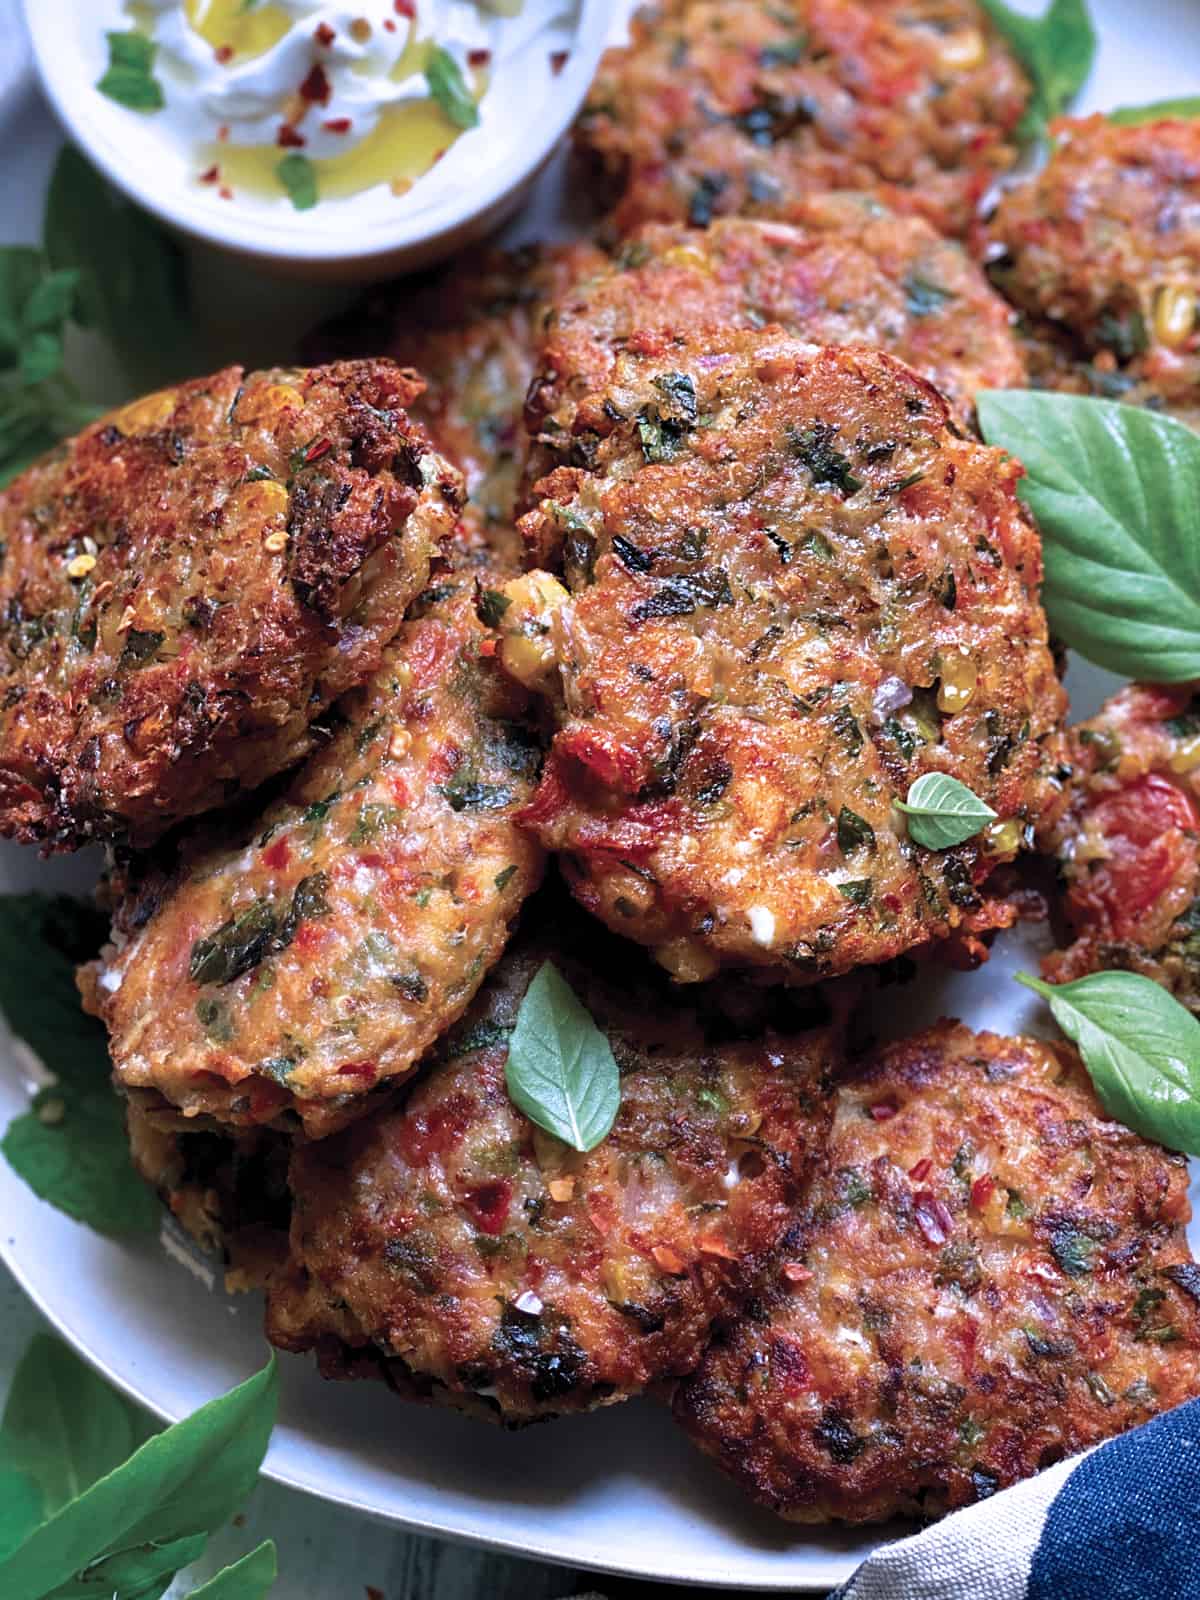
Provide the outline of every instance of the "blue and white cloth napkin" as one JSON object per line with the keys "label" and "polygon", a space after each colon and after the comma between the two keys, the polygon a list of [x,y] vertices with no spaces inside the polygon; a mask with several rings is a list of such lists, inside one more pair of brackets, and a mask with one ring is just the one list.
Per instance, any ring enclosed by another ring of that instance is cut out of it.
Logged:
{"label": "blue and white cloth napkin", "polygon": [[1200,1600],[1200,1400],[1178,1408],[1129,1433],[1054,1466],[1034,1478],[878,1551],[829,1600]]}

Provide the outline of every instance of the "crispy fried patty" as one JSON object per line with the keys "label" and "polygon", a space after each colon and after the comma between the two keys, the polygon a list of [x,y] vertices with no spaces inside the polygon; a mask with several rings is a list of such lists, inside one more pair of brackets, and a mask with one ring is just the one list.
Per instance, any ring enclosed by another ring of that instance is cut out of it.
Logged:
{"label": "crispy fried patty", "polygon": [[973,1501],[1200,1392],[1200,1269],[1190,1259],[1183,1231],[1188,1215],[1186,1163],[1104,1117],[1077,1057],[1065,1046],[1001,1038],[948,1023],[883,1051],[839,1091],[832,1134],[816,1179],[756,1300],[676,1395],[676,1418],[754,1498],[796,1521],[880,1521],[898,1513],[928,1516]]}
{"label": "crispy fried patty", "polygon": [[420,372],[427,389],[412,405],[412,415],[426,424],[441,450],[464,472],[468,494],[460,531],[467,548],[489,562],[518,567],[520,546],[513,534],[514,506],[525,450],[522,410],[532,374],[545,306],[577,279],[586,279],[606,258],[590,245],[529,246],[512,252],[492,250],[468,252],[415,289],[410,280],[376,287],[348,316],[315,331],[306,351],[316,360],[383,353]]}
{"label": "crispy fried patty", "polygon": [[1051,385],[1191,411],[1200,408],[1200,123],[1164,121],[1141,126],[1119,126],[1100,115],[1080,120],[1062,119],[1054,124],[1055,149],[1046,167],[1005,194],[991,226],[993,241],[1005,253],[994,269],[997,283],[1035,320],[1065,334],[1077,360],[1050,367]]}
{"label": "crispy fried patty", "polygon": [[1097,716],[1068,731],[1064,752],[1072,773],[1065,797],[1039,828],[1039,844],[1056,858],[1063,889],[1062,908],[1072,942],[1045,960],[1045,975],[1058,983],[1106,968],[1128,969],[1154,978],[1194,1010],[1200,1010],[1200,703],[1191,686],[1160,687],[1132,684],[1108,701]]}
{"label": "crispy fried patty", "polygon": [[[828,1125],[821,1079],[831,1063],[831,1034],[824,1030],[787,1035],[764,1028],[739,1037],[663,992],[666,985],[577,914],[564,925],[535,921],[532,935],[517,940],[465,1018],[435,1052],[434,1064],[403,1105],[293,1154],[290,1179],[294,1202],[291,1270],[271,1285],[268,1336],[286,1350],[317,1348],[328,1376],[380,1371],[408,1398],[438,1397],[484,1416],[513,1423],[624,1399],[655,1380],[689,1371],[700,1357],[714,1316],[730,1310],[782,1230],[813,1147]],[[510,1102],[504,1081],[508,1037],[529,981],[548,957],[564,974],[611,1042],[621,1073],[621,1106],[613,1131],[588,1155],[579,1154],[530,1123]]]}
{"label": "crispy fried patty", "polygon": [[818,345],[873,345],[903,359],[941,390],[960,423],[971,423],[976,390],[1022,386],[1027,376],[1011,327],[1013,315],[958,244],[942,238],[921,218],[894,216],[869,196],[851,194],[814,197],[796,208],[795,225],[734,219],[716,222],[704,233],[678,226],[649,225],[630,238],[605,272],[594,272],[560,299],[549,318],[526,417],[539,442],[533,466],[542,473],[587,451],[592,423],[602,411],[619,357],[660,360],[677,340],[718,325],[753,328],[773,323]]}
{"label": "crispy fried patty", "polygon": [[[1015,497],[1016,464],[952,431],[943,399],[899,362],[869,350],[819,350],[773,333],[716,333],[676,341],[657,359],[617,357],[589,468],[560,468],[540,484],[541,504],[523,520],[532,548],[545,559],[561,548],[570,597],[551,622],[563,689],[559,731],[527,821],[562,859],[576,895],[615,930],[648,945],[679,978],[706,977],[718,964],[771,967],[802,982],[887,958],[954,929],[980,906],[978,881],[1015,850],[1040,801],[1045,741],[1064,709],[1038,600],[1040,541]],[[933,853],[916,845],[893,804],[921,773],[949,771],[997,810],[1002,825],[957,848]]]}
{"label": "crispy fried patty", "polygon": [[428,575],[431,552],[452,526],[461,501],[461,479],[405,414],[421,383],[386,361],[248,375],[236,367],[144,399],[112,414],[36,465],[0,495],[0,673],[0,832],[53,848],[73,848],[92,836],[146,843],[179,819],[213,807],[297,761],[311,746],[310,723],[334,698],[368,678]]}
{"label": "crispy fried patty", "polygon": [[205,1253],[220,1256],[227,1264],[226,1288],[234,1292],[263,1287],[270,1273],[286,1262],[290,1205],[287,1183],[288,1141],[261,1128],[240,1133],[180,1132],[163,1129],[137,1104],[129,1103],[126,1116],[131,1158],[140,1176],[154,1189],[177,1222]]}
{"label": "crispy fried patty", "polygon": [[622,231],[655,219],[704,226],[717,215],[746,214],[785,219],[810,192],[895,186],[896,201],[927,216],[942,233],[964,234],[983,190],[1015,157],[1012,135],[1029,96],[1026,79],[973,0],[788,0],[767,6],[758,0],[661,0],[634,15],[631,44],[604,57],[576,129],[577,144],[591,161]]}
{"label": "crispy fried patty", "polygon": [[525,704],[485,655],[486,635],[473,613],[473,584],[454,578],[440,585],[401,631],[369,686],[342,701],[333,740],[292,781],[282,799],[255,814],[239,833],[197,834],[172,874],[140,873],[115,918],[113,947],[83,975],[86,1000],[109,1027],[116,1082],[151,1106],[241,1126],[269,1123],[321,1136],[361,1112],[372,1089],[408,1072],[427,1047],[461,1014],[506,942],[511,921],[541,874],[541,851],[513,820],[535,784],[541,753],[520,717]]}

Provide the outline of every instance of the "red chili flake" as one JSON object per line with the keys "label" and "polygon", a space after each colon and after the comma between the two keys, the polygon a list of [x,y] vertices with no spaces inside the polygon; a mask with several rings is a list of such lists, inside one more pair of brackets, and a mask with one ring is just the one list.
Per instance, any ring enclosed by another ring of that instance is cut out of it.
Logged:
{"label": "red chili flake", "polygon": [[930,1158],[923,1158],[910,1169],[908,1175],[913,1181],[920,1182],[927,1178],[932,1168],[932,1162]]}
{"label": "red chili flake", "polygon": [[569,52],[562,50],[551,52],[549,60],[552,73],[556,76],[560,74],[569,58]]}
{"label": "red chili flake", "polygon": [[227,44],[217,47],[214,53],[216,59],[219,64],[224,65],[233,59],[235,52],[232,45]]}
{"label": "red chili flake", "polygon": [[264,865],[273,870],[280,870],[287,867],[290,857],[290,838],[286,835],[272,843],[264,853],[262,858]]}
{"label": "red chili flake", "polygon": [[352,120],[349,116],[324,120],[322,126],[326,131],[336,134],[346,134],[352,129]]}
{"label": "red chili flake", "polygon": [[299,91],[301,98],[310,103],[327,104],[331,96],[332,90],[323,66],[319,62],[314,64],[310,71],[300,86]]}
{"label": "red chili flake", "polygon": [[224,200],[232,200],[234,197],[232,189],[226,186],[222,186],[218,192],[220,198]]}
{"label": "red chili flake", "polygon": [[447,153],[445,148],[442,148],[435,153],[432,159],[434,164],[440,162]]}
{"label": "red chili flake", "polygon": [[397,15],[413,20],[416,16],[416,9],[415,0],[394,0],[394,10]]}
{"label": "red chili flake", "polygon": [[468,65],[475,68],[481,68],[488,65],[491,61],[492,53],[489,48],[470,49],[467,54]]}
{"label": "red chili flake", "polygon": [[328,23],[322,22],[315,31],[314,36],[318,43],[327,48],[332,45],[336,37],[335,31]]}
{"label": "red chili flake", "polygon": [[995,1191],[995,1181],[989,1174],[976,1179],[972,1185],[970,1195],[971,1205],[975,1208],[981,1210],[987,1205]]}
{"label": "red chili flake", "polygon": [[886,1100],[872,1104],[869,1108],[869,1115],[876,1121],[887,1121],[897,1114],[899,1107],[895,1101]]}
{"label": "red chili flake", "polygon": [[338,1067],[336,1075],[352,1078],[367,1083],[373,1083],[377,1075],[377,1066],[372,1060],[361,1060],[346,1063]]}
{"label": "red chili flake", "polygon": [[463,1202],[481,1232],[494,1236],[502,1233],[508,1218],[511,1204],[512,1186],[508,1180],[496,1180],[468,1191]]}
{"label": "red chili flake", "polygon": [[218,165],[213,165],[198,177],[200,182],[209,184],[218,182],[220,178],[220,171]]}
{"label": "red chili flake", "polygon": [[310,443],[305,452],[303,459],[306,464],[311,464],[328,454],[332,449],[332,441],[325,436]]}
{"label": "red chili flake", "polygon": [[390,19],[384,19],[382,26],[383,26],[384,30],[394,34],[397,30],[395,22]]}
{"label": "red chili flake", "polygon": [[800,1284],[811,1280],[814,1275],[812,1270],[796,1262],[785,1262],[781,1269],[782,1277],[791,1284]]}
{"label": "red chili flake", "polygon": [[371,1585],[365,1586],[366,1600],[386,1600],[384,1592]]}
{"label": "red chili flake", "polygon": [[290,124],[282,123],[277,134],[277,145],[284,148],[302,148],[306,143],[305,138]]}
{"label": "red chili flake", "polygon": [[217,140],[220,142],[227,142],[230,136],[230,129],[228,124],[221,124],[217,131]]}
{"label": "red chili flake", "polygon": [[953,1220],[944,1203],[928,1190],[920,1190],[914,1196],[914,1213],[919,1228],[928,1243],[935,1246],[944,1244],[953,1228]]}

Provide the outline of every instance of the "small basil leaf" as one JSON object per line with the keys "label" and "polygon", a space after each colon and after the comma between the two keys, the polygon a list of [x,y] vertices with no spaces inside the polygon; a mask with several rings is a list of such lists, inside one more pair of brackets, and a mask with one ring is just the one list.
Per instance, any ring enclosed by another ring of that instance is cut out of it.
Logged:
{"label": "small basil leaf", "polygon": [[997,813],[959,780],[945,773],[930,772],[917,779],[910,787],[906,800],[896,802],[897,808],[909,818],[909,833],[917,843],[931,850],[951,848],[975,836],[990,822],[997,820]]}
{"label": "small basil leaf", "polygon": [[123,1461],[144,1435],[141,1415],[61,1341],[43,1333],[32,1340],[14,1374],[0,1427],[0,1467],[22,1470],[38,1484],[42,1499],[41,1519],[52,1515]]}
{"label": "small basil leaf", "polygon": [[126,32],[110,32],[106,34],[109,50],[109,67],[96,86],[104,95],[130,109],[146,112],[159,110],[166,104],[161,86],[153,76],[152,69],[157,46],[148,38],[134,29]]}
{"label": "small basil leaf", "polygon": [[318,202],[318,187],[316,169],[308,158],[297,152],[292,152],[278,162],[275,169],[276,176],[291,199],[294,209],[301,211],[313,208]]}
{"label": "small basil leaf", "polygon": [[1106,114],[1109,121],[1119,125],[1142,125],[1164,120],[1192,120],[1200,117],[1200,97],[1173,98],[1141,106],[1119,108]]}
{"label": "small basil leaf", "polygon": [[1200,1154],[1200,1022],[1163,988],[1143,975],[1115,971],[1097,973],[1057,987],[1020,971],[1015,978],[1046,999],[1057,1024],[1076,1043],[1102,1103],[1111,1115],[1145,1137],[1190,1154]]}
{"label": "small basil leaf", "polygon": [[274,1355],[265,1368],[237,1388],[147,1441],[127,1460],[46,1521],[0,1563],[0,1593],[8,1600],[40,1600],[89,1566],[149,1545],[168,1545],[215,1531],[241,1504],[253,1489],[276,1416],[278,1379]]}
{"label": "small basil leaf", "polygon": [[189,1600],[260,1600],[267,1595],[277,1575],[276,1546],[269,1539],[240,1560],[224,1568],[211,1579],[190,1593]]}
{"label": "small basil leaf", "polygon": [[1044,136],[1046,124],[1064,110],[1087,79],[1095,55],[1097,40],[1085,0],[1051,0],[1041,17],[1030,17],[1015,10],[1002,0],[981,0],[981,5],[1029,75],[1033,92],[1018,132],[1029,140]]}
{"label": "small basil leaf", "polygon": [[507,1089],[514,1104],[532,1121],[579,1151],[589,1151],[604,1139],[613,1125],[620,1103],[620,1077],[610,1044],[564,979],[550,962],[546,962],[534,977],[521,1004],[510,1040],[506,1069]]}
{"label": "small basil leaf", "polygon": [[1178,683],[1200,674],[1200,438],[1171,418],[1115,402],[1029,391],[989,392],[978,395],[980,423],[986,439],[1019,459],[1028,472],[1019,489],[1042,530],[1046,572],[1043,600],[1053,631],[1067,644],[1094,662],[1126,677]]}
{"label": "small basil leaf", "polygon": [[478,108],[469,90],[458,63],[443,47],[435,45],[430,52],[425,69],[425,75],[430,92],[450,122],[460,129],[471,129],[479,124]]}

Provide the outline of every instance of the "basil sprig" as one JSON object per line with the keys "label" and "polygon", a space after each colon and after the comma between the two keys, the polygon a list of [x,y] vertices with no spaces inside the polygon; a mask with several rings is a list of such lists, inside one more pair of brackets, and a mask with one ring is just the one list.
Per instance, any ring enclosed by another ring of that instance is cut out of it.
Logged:
{"label": "basil sprig", "polygon": [[1141,1135],[1190,1154],[1200,1154],[1200,1022],[1162,987],[1143,975],[1115,971],[1097,973],[1063,985],[1051,985],[1021,971],[1015,978],[1046,999],[1057,1024],[1077,1046],[1106,1111]]}
{"label": "basil sprig", "polygon": [[516,1106],[535,1123],[580,1152],[590,1151],[607,1136],[620,1105],[620,1076],[610,1044],[553,963],[545,962],[534,977],[521,1004],[509,1044],[506,1072],[507,1091]]}
{"label": "basil sprig", "polygon": [[1043,138],[1047,123],[1066,109],[1089,75],[1098,42],[1085,0],[1051,0],[1041,17],[1031,17],[1013,9],[1003,0],[980,0],[984,10],[1010,46],[1031,80],[1033,93],[1018,131],[1025,139]]}
{"label": "basil sprig", "polygon": [[105,922],[90,907],[65,899],[29,894],[0,897],[0,1007],[14,1033],[28,1045],[57,1081],[37,1093],[30,1111],[12,1120],[0,1143],[0,1152],[39,1197],[100,1232],[116,1236],[156,1232],[161,1218],[157,1202],[130,1165],[122,1103],[110,1084],[111,1069],[104,1026],[82,1011],[74,976],[77,965],[96,953],[106,933]]}
{"label": "basil sprig", "polygon": [[997,813],[960,780],[942,772],[931,772],[919,777],[911,786],[905,801],[896,801],[896,807],[909,818],[909,832],[918,844],[932,850],[946,849],[964,842],[979,833],[988,823],[997,820]]}
{"label": "basil sprig", "polygon": [[[248,1381],[163,1432],[155,1432],[141,1412],[117,1395],[56,1338],[36,1337],[17,1369],[0,1428],[0,1593],[8,1600],[63,1600],[85,1593],[138,1600],[163,1594],[178,1570],[200,1557],[210,1537],[237,1510],[254,1486],[277,1413],[276,1359]],[[263,1600],[275,1576],[275,1548],[269,1541],[192,1592],[193,1600]]]}
{"label": "basil sprig", "polygon": [[1163,120],[1193,120],[1200,117],[1200,97],[1183,97],[1164,100],[1140,106],[1118,108],[1107,113],[1108,120],[1119,125],[1144,125]]}
{"label": "basil sprig", "polygon": [[276,164],[275,173],[282,187],[286,190],[295,210],[302,211],[315,207],[319,198],[317,173],[312,161],[301,153],[293,151],[286,155]]}
{"label": "basil sprig", "polygon": [[984,438],[1018,458],[1027,470],[1019,491],[1033,512],[1043,535],[1046,576],[1042,599],[1053,630],[1068,645],[1098,664],[1122,675],[1166,684],[1200,677],[1200,439],[1180,422],[1139,408],[1083,397],[1017,390],[983,392],[976,399]]}

